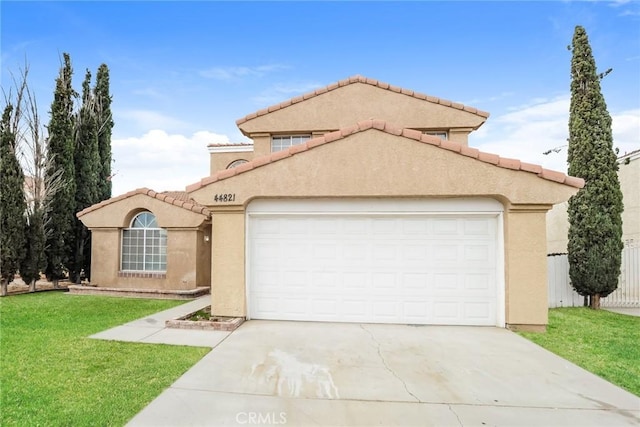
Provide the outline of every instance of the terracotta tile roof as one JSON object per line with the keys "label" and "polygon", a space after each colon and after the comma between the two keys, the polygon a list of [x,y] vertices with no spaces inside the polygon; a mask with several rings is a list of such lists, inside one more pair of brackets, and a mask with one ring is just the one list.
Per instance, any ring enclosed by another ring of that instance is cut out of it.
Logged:
{"label": "terracotta tile roof", "polygon": [[88,213],[103,207],[139,194],[145,195],[152,197],[169,204],[177,206],[184,209],[210,217],[211,213],[203,206],[194,201],[187,192],[181,191],[168,191],[159,193],[147,188],[139,188],[122,195],[115,197],[109,199],[93,205],[75,214],[78,218]]}
{"label": "terracotta tile roof", "polygon": [[339,88],[345,86],[356,83],[364,83],[394,92],[399,93],[419,99],[465,111],[485,118],[489,118],[489,113],[467,106],[444,99],[427,95],[421,93],[391,85],[380,81],[362,76],[356,75],[316,90],[282,102],[250,114],[236,121],[236,124],[239,125],[255,118],[287,107],[292,105]]}
{"label": "terracotta tile roof", "polygon": [[325,144],[348,137],[350,135],[368,130],[373,128],[390,134],[418,141],[427,144],[506,169],[517,170],[535,174],[540,178],[578,188],[584,187],[584,179],[568,176],[563,173],[542,168],[542,166],[528,163],[515,159],[505,158],[498,155],[480,151],[475,148],[469,147],[453,141],[443,140],[436,136],[429,135],[413,129],[402,129],[389,124],[382,120],[369,119],[359,122],[355,125],[309,140],[304,143],[290,147],[289,149],[276,152],[256,158],[239,166],[221,171],[194,184],[187,186],[186,191],[190,193],[206,185],[232,177],[268,164],[284,159]]}

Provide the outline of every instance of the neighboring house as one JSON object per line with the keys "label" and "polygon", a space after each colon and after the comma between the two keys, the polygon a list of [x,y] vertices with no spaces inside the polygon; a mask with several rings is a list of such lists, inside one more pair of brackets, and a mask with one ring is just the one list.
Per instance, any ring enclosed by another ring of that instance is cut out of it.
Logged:
{"label": "neighboring house", "polygon": [[[622,241],[629,245],[636,245],[640,243],[640,150],[636,150],[618,158],[619,167],[618,176],[623,197],[624,210],[622,215],[623,227]],[[547,253],[566,253],[567,251],[569,225],[567,212],[568,200],[555,206],[547,215]]]}
{"label": "neighboring house", "polygon": [[564,202],[583,185],[583,181],[539,166],[489,154],[467,146],[468,135],[484,123],[489,114],[470,107],[357,76],[243,117],[236,123],[253,144],[211,145],[211,175],[186,188],[186,192],[160,193],[141,188],[83,210],[77,215],[92,230],[92,284],[96,286],[147,289],[191,289],[201,286],[211,287],[213,314],[263,319],[388,323],[508,326],[514,328],[543,329],[547,322],[546,212],[555,204]]}
{"label": "neighboring house", "polygon": [[45,190],[44,181],[43,179],[39,179],[33,176],[27,175],[24,179],[24,188],[25,200],[27,204],[27,207],[29,210],[33,210],[36,200],[42,201],[44,197]]}

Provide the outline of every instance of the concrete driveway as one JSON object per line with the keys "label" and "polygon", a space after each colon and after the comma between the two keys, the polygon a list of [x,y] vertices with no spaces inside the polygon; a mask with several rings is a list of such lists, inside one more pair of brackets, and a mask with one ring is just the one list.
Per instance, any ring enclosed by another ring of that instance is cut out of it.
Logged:
{"label": "concrete driveway", "polygon": [[228,336],[197,364],[129,422],[131,426],[217,426],[222,425],[359,426],[428,426],[521,425],[558,426],[562,425],[597,426],[640,425],[640,399],[554,355],[507,330],[487,327],[449,327],[259,321],[249,321]]}

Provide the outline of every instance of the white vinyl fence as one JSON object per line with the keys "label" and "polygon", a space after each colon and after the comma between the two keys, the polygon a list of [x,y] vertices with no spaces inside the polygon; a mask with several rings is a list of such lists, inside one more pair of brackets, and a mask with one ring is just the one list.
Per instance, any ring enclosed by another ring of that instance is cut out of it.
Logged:
{"label": "white vinyl fence", "polygon": [[[601,307],[640,307],[640,244],[634,244],[626,244],[623,250],[622,257],[621,274],[619,280],[618,288],[606,298],[601,299]],[[563,307],[582,306],[584,298],[575,292],[570,284],[568,259],[566,254],[560,255],[551,255],[547,257],[548,267],[548,296],[550,308]]]}

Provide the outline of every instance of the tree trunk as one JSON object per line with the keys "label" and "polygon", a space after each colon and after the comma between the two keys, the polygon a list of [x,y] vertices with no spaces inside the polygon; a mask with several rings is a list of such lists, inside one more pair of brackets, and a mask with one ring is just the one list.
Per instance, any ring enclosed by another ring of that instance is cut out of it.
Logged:
{"label": "tree trunk", "polygon": [[6,296],[8,292],[8,284],[4,279],[0,279],[0,296]]}
{"label": "tree trunk", "polygon": [[36,285],[37,279],[33,279],[29,284],[29,292],[33,293],[34,292],[36,291]]}
{"label": "tree trunk", "polygon": [[591,302],[590,307],[595,310],[601,309],[600,308],[600,294],[595,294],[591,296]]}
{"label": "tree trunk", "polygon": [[583,298],[583,305],[584,307],[588,307],[589,305],[589,297],[585,295]]}
{"label": "tree trunk", "polygon": [[58,279],[55,279],[52,281],[54,289],[59,289],[59,283]]}

